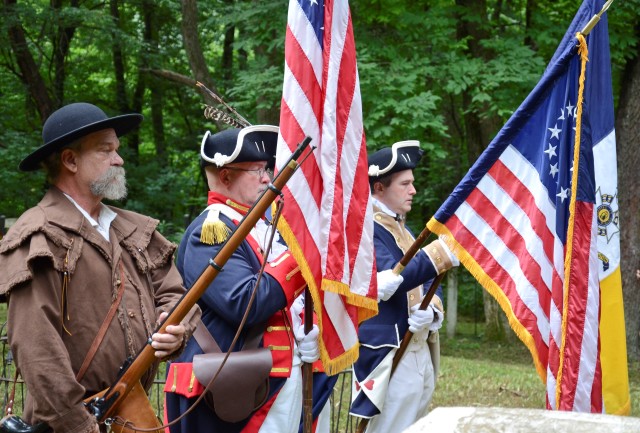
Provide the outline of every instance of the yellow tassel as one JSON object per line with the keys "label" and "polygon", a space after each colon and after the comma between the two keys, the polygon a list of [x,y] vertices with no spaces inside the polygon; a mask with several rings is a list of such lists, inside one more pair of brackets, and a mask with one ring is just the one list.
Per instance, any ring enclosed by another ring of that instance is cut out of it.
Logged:
{"label": "yellow tassel", "polygon": [[210,245],[220,244],[226,241],[231,231],[227,225],[219,219],[219,210],[214,210],[210,210],[202,226],[200,241],[203,243]]}

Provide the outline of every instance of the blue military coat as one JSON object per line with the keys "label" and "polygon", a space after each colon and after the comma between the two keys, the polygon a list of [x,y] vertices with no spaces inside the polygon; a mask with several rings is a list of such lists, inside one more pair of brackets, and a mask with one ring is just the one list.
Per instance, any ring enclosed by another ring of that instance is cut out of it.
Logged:
{"label": "blue military coat", "polygon": [[[246,324],[234,350],[239,350],[242,346],[249,327],[257,326],[266,327],[262,345],[272,347],[273,366],[270,378],[269,401],[280,390],[290,373],[293,351],[293,333],[290,328],[290,313],[286,308],[304,287],[304,281],[293,258],[286,254],[269,265],[262,277]],[[261,264],[257,242],[249,235],[231,256],[218,275],[198,302],[202,310],[202,320],[222,351],[228,350],[248,304]],[[191,363],[194,355],[203,353],[195,339],[191,338],[182,354],[168,365],[165,399],[166,414],[169,422],[186,411],[202,392],[203,386],[196,381],[191,370]],[[220,249],[221,244],[209,245],[201,241],[202,228],[208,213],[204,212],[188,226],[178,250],[177,265],[187,287],[191,287],[208,264],[209,259]],[[177,425],[170,427],[171,433],[189,433],[203,431],[229,432],[254,431],[253,425],[261,423],[252,416],[238,423],[229,423],[220,419],[202,402]],[[219,218],[232,230],[238,223],[220,212]],[[228,203],[225,197],[211,193],[209,202]],[[233,203],[234,212],[246,213],[246,207]]]}
{"label": "blue military coat", "polygon": [[[427,255],[423,250],[419,251],[402,272],[403,281],[395,293],[386,301],[378,302],[379,313],[361,324],[359,328],[360,351],[358,359],[354,365],[353,372],[356,384],[355,388],[356,393],[349,412],[357,416],[369,418],[380,413],[377,407],[362,388],[372,391],[379,385],[379,381],[388,381],[390,377],[387,370],[382,376],[372,378],[372,374],[390,352],[400,346],[401,340],[408,329],[409,308],[407,298],[407,292],[420,285],[425,285],[425,293],[437,273],[436,269]],[[374,245],[378,272],[393,268],[405,254],[396,241],[397,233],[393,233],[381,223],[381,219],[393,218],[378,211],[375,215],[374,234]]]}

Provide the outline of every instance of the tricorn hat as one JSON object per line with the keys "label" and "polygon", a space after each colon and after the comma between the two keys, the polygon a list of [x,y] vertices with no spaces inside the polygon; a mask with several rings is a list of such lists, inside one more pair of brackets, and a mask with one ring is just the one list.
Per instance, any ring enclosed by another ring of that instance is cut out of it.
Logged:
{"label": "tricorn hat", "polygon": [[408,169],[414,169],[419,162],[424,152],[420,149],[418,140],[409,140],[395,143],[389,148],[384,148],[375,152],[368,157],[368,173],[370,180]]}
{"label": "tricorn hat", "polygon": [[207,131],[201,142],[201,166],[214,165],[220,167],[233,162],[267,161],[267,166],[272,169],[275,164],[275,158],[279,127],[269,125],[255,125],[242,128],[229,129],[213,134]]}
{"label": "tricorn hat", "polygon": [[72,103],[57,110],[48,117],[43,127],[42,135],[44,144],[31,153],[20,162],[19,169],[23,171],[30,171],[37,170],[43,160],[56,151],[91,133],[105,129],[113,128],[118,136],[124,135],[139,125],[143,118],[141,114],[134,113],[122,115],[110,118],[99,108],[89,103]]}

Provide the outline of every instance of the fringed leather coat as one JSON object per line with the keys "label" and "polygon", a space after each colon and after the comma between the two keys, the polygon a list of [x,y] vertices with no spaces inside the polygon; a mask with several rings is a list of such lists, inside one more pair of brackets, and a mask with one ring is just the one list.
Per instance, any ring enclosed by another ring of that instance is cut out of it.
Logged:
{"label": "fringed leather coat", "polygon": [[[129,211],[111,208],[117,215],[110,227],[110,242],[106,241],[61,191],[52,186],[39,204],[22,215],[0,243],[0,294],[8,298],[8,337],[14,357],[28,388],[24,417],[30,423],[45,421],[57,433],[88,432],[94,420],[82,405],[82,400],[112,385],[123,362],[142,348],[156,326],[156,319],[161,311],[169,311],[184,292],[181,278],[173,262],[174,245],[164,238],[156,229],[158,221]],[[122,300],[101,344],[84,377],[78,383],[76,375],[114,300],[121,284],[125,286]],[[188,337],[191,333],[191,325],[200,315],[196,307],[185,321]],[[143,386],[151,386],[155,368],[143,379]]]}

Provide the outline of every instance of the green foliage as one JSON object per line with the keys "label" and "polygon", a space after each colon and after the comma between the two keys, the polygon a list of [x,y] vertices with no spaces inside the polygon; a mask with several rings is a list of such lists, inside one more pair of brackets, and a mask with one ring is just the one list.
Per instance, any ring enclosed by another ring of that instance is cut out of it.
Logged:
{"label": "green foliage", "polygon": [[5,143],[11,143],[11,146],[4,147],[0,146],[0,159],[5,167],[3,174],[0,178],[0,191],[2,191],[0,203],[0,214],[8,218],[17,218],[26,210],[38,203],[43,193],[45,181],[42,173],[38,173],[26,175],[18,171],[17,168],[19,163],[25,155],[25,149],[32,147],[27,139],[14,131],[3,130],[0,134],[0,142]]}
{"label": "green foliage", "polygon": [[[46,0],[34,0],[1,9],[0,34],[0,155],[6,167],[0,180],[0,214],[15,217],[38,202],[43,193],[43,174],[22,174],[15,169],[22,157],[41,144],[40,133],[42,122],[9,39],[9,27],[19,24],[23,27],[29,50],[50,96],[55,99],[60,91],[62,100],[53,100],[54,105],[83,100],[97,104],[112,115],[122,110],[114,67],[115,42],[122,48],[125,105],[131,110],[139,108],[146,118],[140,129],[139,155],[130,136],[122,139],[130,194],[123,206],[159,218],[163,232],[177,243],[187,222],[203,208],[205,187],[197,164],[197,150],[204,130],[217,128],[202,117],[203,100],[197,90],[155,75],[150,71],[170,71],[190,78],[192,74],[182,35],[181,2],[162,0],[155,2],[119,2],[119,20],[112,18],[108,2],[90,0],[73,7],[66,2],[58,9]],[[581,2],[565,0],[528,2],[523,0],[471,4],[466,9],[451,1],[351,0],[350,5],[358,55],[358,68],[366,137],[370,151],[407,139],[418,139],[426,153],[415,173],[417,191],[409,224],[420,231],[473,163],[467,120],[471,114],[487,124],[486,136],[496,133],[537,82]],[[214,84],[222,96],[252,123],[277,123],[282,89],[287,3],[240,0],[199,0],[199,40]],[[615,1],[608,12],[616,97],[622,90],[620,75],[629,60],[637,57],[640,0]],[[481,291],[469,276],[460,277],[459,314],[472,317],[481,312]],[[55,69],[54,59],[62,26],[75,26],[62,72]],[[222,62],[229,29],[234,36],[230,64]],[[152,124],[153,117],[160,118],[161,131]],[[527,28],[527,7],[534,8]],[[153,98],[161,98],[160,107],[151,105]],[[478,30],[463,35],[463,29]]]}
{"label": "green foliage", "polygon": [[475,322],[483,323],[485,318],[484,316],[483,301],[483,289],[477,281],[464,269],[460,269],[458,273],[458,312],[459,316],[466,318]]}

